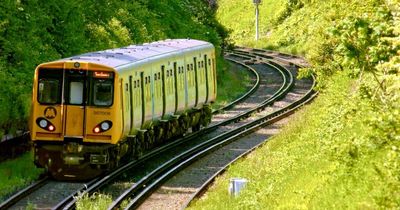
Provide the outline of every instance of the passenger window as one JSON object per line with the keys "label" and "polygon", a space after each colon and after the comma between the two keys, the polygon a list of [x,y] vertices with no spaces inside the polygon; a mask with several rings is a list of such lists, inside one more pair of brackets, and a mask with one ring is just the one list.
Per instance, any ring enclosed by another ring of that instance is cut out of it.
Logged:
{"label": "passenger window", "polygon": [[58,79],[41,79],[39,82],[39,91],[38,100],[40,103],[53,104],[58,103],[60,96],[59,90],[60,84]]}
{"label": "passenger window", "polygon": [[[100,79],[94,81],[93,95],[93,99],[94,105],[104,106],[108,106],[112,105],[113,88],[112,81],[113,80],[104,80]],[[83,83],[82,86],[83,88]]]}
{"label": "passenger window", "polygon": [[83,82],[79,81],[80,82],[70,82],[70,87],[69,102],[70,104],[79,105],[83,104]]}

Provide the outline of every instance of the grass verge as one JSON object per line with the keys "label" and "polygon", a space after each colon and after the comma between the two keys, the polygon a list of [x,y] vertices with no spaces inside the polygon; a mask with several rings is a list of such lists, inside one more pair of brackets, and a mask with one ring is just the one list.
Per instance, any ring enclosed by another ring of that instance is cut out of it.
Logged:
{"label": "grass verge", "polygon": [[[357,83],[343,73],[333,77],[327,89],[317,98],[315,102],[300,111],[283,131],[258,150],[229,168],[228,172],[221,176],[206,194],[192,205],[190,209],[337,209],[398,209],[400,205],[400,166],[399,141],[384,141],[391,138],[378,135],[373,119],[365,119],[365,115],[376,118],[376,107],[367,99],[362,99],[357,92]],[[229,180],[234,177],[248,178],[249,182],[247,186],[236,199],[228,195],[228,188]]]}
{"label": "grass verge", "polygon": [[16,191],[28,185],[38,178],[43,171],[44,170],[36,168],[33,162],[33,152],[29,152],[16,159],[7,161],[0,163],[0,202],[5,200],[7,196]]}
{"label": "grass verge", "polygon": [[216,109],[220,108],[228,104],[238,98],[251,88],[252,84],[251,83],[251,77],[249,72],[243,68],[231,63],[225,63],[225,65],[221,66],[217,76],[218,76],[217,81],[218,81],[217,88],[217,99],[212,108]]}
{"label": "grass verge", "polygon": [[[224,68],[219,71],[218,78],[218,94],[216,103],[212,107],[216,109],[225,105],[239,97],[247,91],[252,84],[250,84],[251,80],[250,76],[248,71],[238,66],[231,63],[220,63],[219,68]],[[77,210],[107,209],[112,202],[112,196],[107,194],[96,193],[91,196],[85,195],[79,198],[77,202]],[[127,205],[126,201],[122,206]]]}

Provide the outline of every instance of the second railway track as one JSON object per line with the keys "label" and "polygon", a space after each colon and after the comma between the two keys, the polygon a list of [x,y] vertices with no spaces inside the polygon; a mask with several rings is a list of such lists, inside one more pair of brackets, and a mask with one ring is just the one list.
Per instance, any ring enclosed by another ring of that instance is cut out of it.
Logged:
{"label": "second railway track", "polygon": [[[232,53],[226,57],[239,64],[252,69],[260,74],[259,82],[247,93],[252,94],[242,98],[225,109],[229,110],[221,113],[215,113],[213,121],[210,127],[199,132],[185,136],[181,141],[174,142],[169,145],[149,153],[140,160],[133,162],[125,167],[129,171],[122,168],[113,175],[105,176],[100,182],[84,183],[75,183],[77,189],[61,202],[50,207],[56,209],[73,209],[76,201],[74,196],[78,196],[78,191],[92,193],[100,190],[105,193],[110,194],[115,198],[120,197],[120,201],[124,199],[119,195],[131,195],[130,199],[133,203],[131,206],[136,208],[150,192],[154,191],[155,187],[151,189],[145,186],[153,185],[157,186],[161,184],[152,184],[154,180],[160,180],[162,184],[165,180],[167,171],[177,166],[184,160],[199,153],[193,150],[196,146],[203,150],[206,146],[200,147],[201,143],[213,139],[221,139],[215,142],[223,141],[222,139],[230,138],[236,132],[226,132],[230,130],[236,130],[239,126],[246,130],[250,128],[252,122],[256,121],[269,114],[297,101],[311,89],[313,84],[312,80],[294,81],[294,76],[296,73],[296,68],[292,65],[287,63],[287,66],[281,66],[285,63],[282,59],[277,63],[272,63],[259,55],[248,53],[249,58],[245,56],[247,49],[241,49],[242,53],[236,54]],[[168,165],[168,161],[176,157],[178,159],[170,162],[168,167],[162,168],[163,165]],[[146,195],[141,198],[132,197],[132,195]],[[274,80],[266,81],[268,77],[274,77]],[[119,201],[116,200],[114,208],[117,208]],[[134,193],[126,191],[128,189],[133,189]],[[189,194],[193,194],[195,190],[192,189]],[[157,155],[163,153],[163,158]],[[129,184],[131,186],[120,187]],[[182,207],[184,202],[180,202],[181,206]],[[269,67],[271,70],[264,70]],[[255,145],[246,147],[252,148]],[[293,91],[289,91],[292,86]],[[192,148],[193,152],[188,152]],[[202,184],[206,181],[202,179]],[[215,143],[209,143],[210,146]],[[172,172],[172,175],[178,172]],[[236,134],[241,132],[237,131]]]}
{"label": "second railway track", "polygon": [[[128,178],[122,181],[120,177],[114,184],[107,184],[107,188],[102,184],[89,188],[88,193],[92,193],[100,190],[106,194],[110,194],[114,197],[118,197],[121,193],[122,195],[126,189],[121,189],[122,182],[133,186],[132,190],[139,193],[140,189],[149,184],[152,180],[162,176],[162,171],[171,166],[175,165],[181,160],[190,156],[196,152],[194,152],[178,157],[178,156],[199,145],[205,141],[205,139],[214,138],[208,135],[207,138],[199,138],[199,136],[203,136],[207,134],[215,136],[225,132],[220,130],[220,128],[225,125],[237,122],[247,117],[260,110],[265,106],[270,105],[281,95],[285,95],[293,82],[291,78],[293,78],[289,72],[285,72],[280,69],[270,66],[269,70],[261,68],[256,70],[260,75],[263,74],[260,78],[260,83],[258,89],[254,91],[252,95],[234,106],[231,110],[237,109],[236,117],[230,117],[224,120],[220,120],[214,119],[215,122],[209,127],[191,135],[184,137],[186,144],[180,144],[180,146],[168,151],[163,151],[162,157],[158,156],[158,160],[153,158],[151,160],[139,164],[145,167],[136,167],[135,165],[136,172],[132,172],[127,176]],[[273,72],[278,79],[266,82],[266,78],[271,77],[267,72]],[[238,107],[238,106],[249,103],[252,105],[246,108]],[[73,208],[73,202],[66,205],[66,208],[71,209]],[[168,164],[168,160],[176,158]],[[268,88],[267,87],[267,83],[272,87]],[[266,93],[267,88],[271,93]],[[103,180],[106,182],[111,182],[108,180]],[[141,183],[139,184],[135,185],[135,183]],[[129,195],[132,193],[125,193]],[[151,171],[146,173],[145,171]]]}
{"label": "second railway track", "polygon": [[[216,151],[202,158],[196,159],[193,164],[183,170],[179,169],[168,173],[177,173],[174,177],[165,182],[162,182],[157,185],[155,184],[157,190],[147,199],[140,205],[139,209],[181,209],[186,206],[189,201],[201,193],[213,179],[218,174],[224,170],[228,165],[243,155],[254,149],[260,145],[279,130],[277,127],[282,122],[277,122],[288,116],[304,104],[310,101],[316,95],[313,90],[314,84],[314,79],[304,79],[302,80],[296,80],[296,84],[287,96],[275,102],[275,105],[266,109],[273,109],[276,111],[264,111],[243,121],[242,127],[240,131],[234,135],[223,138],[217,147]],[[292,63],[280,61],[279,63],[287,68],[296,76],[298,66]],[[267,60],[264,58],[251,59],[251,62],[247,56],[242,62],[250,63],[255,62],[255,64],[269,62],[272,58],[268,56]],[[130,207],[136,208],[140,203],[141,195],[137,197],[131,198]],[[267,125],[272,125],[265,129],[257,130]],[[222,142],[230,143],[224,147]],[[236,57],[243,57],[240,55],[233,55]],[[202,151],[197,154],[203,155]],[[277,106],[282,108],[275,108],[271,108]],[[236,128],[227,128],[231,130]]]}

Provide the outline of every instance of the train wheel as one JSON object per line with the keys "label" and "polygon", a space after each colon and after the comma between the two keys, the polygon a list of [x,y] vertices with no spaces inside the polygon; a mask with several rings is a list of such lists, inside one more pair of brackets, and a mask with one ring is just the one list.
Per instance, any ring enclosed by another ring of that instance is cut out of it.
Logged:
{"label": "train wheel", "polygon": [[135,139],[135,143],[136,141],[134,151],[135,151],[134,154],[134,158],[140,158],[138,157],[142,156],[143,152],[142,144],[140,143],[140,139]]}
{"label": "train wheel", "polygon": [[164,137],[168,140],[172,138],[173,134],[172,126],[172,122],[170,121],[168,121],[165,125],[165,133]]}
{"label": "train wheel", "polygon": [[186,133],[189,127],[189,119],[187,115],[186,114],[182,115],[179,119],[179,124],[180,132],[178,133],[182,134]]}
{"label": "train wheel", "polygon": [[201,119],[201,123],[204,127],[211,123],[212,115],[212,110],[210,106],[205,106],[203,110],[202,116]]}
{"label": "train wheel", "polygon": [[139,132],[138,137],[136,140],[136,146],[135,151],[137,152],[135,152],[137,156],[138,157],[142,156],[143,153],[145,148],[145,143],[146,139],[145,137],[147,132],[146,132],[142,131],[144,132]]}
{"label": "train wheel", "polygon": [[155,138],[154,142],[156,142],[153,144],[157,145],[161,144],[164,133],[164,126],[163,124],[159,124],[159,125],[155,127],[154,132],[154,138]]}
{"label": "train wheel", "polygon": [[196,132],[200,130],[200,125],[201,127],[200,123],[195,124],[197,125],[192,126],[192,132]]}

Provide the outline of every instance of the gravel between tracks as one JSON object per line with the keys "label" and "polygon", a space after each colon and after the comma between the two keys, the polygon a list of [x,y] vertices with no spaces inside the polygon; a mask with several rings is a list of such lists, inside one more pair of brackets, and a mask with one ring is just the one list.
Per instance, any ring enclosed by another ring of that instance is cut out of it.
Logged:
{"label": "gravel between tracks", "polygon": [[9,209],[16,209],[20,210],[29,209],[26,207],[33,207],[33,209],[51,209],[55,206],[66,197],[76,191],[84,185],[84,183],[76,183],[64,182],[50,181],[39,189],[30,195],[20,201]]}
{"label": "gravel between tracks", "polygon": [[[279,132],[281,126],[288,122],[288,117],[272,125],[268,126],[223,147],[199,160],[176,175],[168,181],[148,198],[138,209],[182,209],[192,196],[204,182],[228,163],[249,149],[262,142],[267,142],[271,136]],[[292,102],[297,100],[303,96],[311,86],[311,82],[307,79],[296,80],[296,83],[292,90],[281,100],[273,104],[274,105],[255,115],[238,123],[232,124],[218,130],[218,132],[213,132],[212,136],[216,136],[219,132],[224,132],[238,126],[238,124],[243,124],[251,121],[258,117],[257,116],[266,114],[283,107]],[[231,113],[215,117],[217,121],[231,117]],[[287,68],[291,70],[296,78],[297,72],[293,67],[285,66]],[[268,89],[260,85],[259,90],[267,91]],[[258,68],[260,64],[259,64],[252,66]],[[211,136],[206,135],[208,139]]]}
{"label": "gravel between tracks", "polygon": [[[260,88],[248,98],[238,104],[230,110],[220,114],[213,118],[213,124],[219,121],[228,119],[257,105],[264,101],[271,96],[278,90],[281,85],[283,81],[281,75],[276,71],[271,69],[265,70],[266,69],[261,70],[262,66],[256,66],[257,71],[261,74]],[[109,186],[101,191],[102,193],[111,195],[114,199],[127,188],[149,172],[178,154],[179,153],[188,149],[198,144],[203,141],[203,138],[199,138],[176,148],[170,151],[166,151],[163,156],[157,159],[147,163],[144,163],[142,167],[138,167],[130,173],[128,173],[126,180],[121,180]],[[232,64],[236,66],[234,69],[240,71],[244,69],[242,66],[236,64]],[[222,133],[224,131],[213,131],[218,133]],[[211,133],[210,135],[204,136],[210,138]],[[255,81],[255,80],[252,76],[252,80]]]}
{"label": "gravel between tracks", "polygon": [[267,141],[270,137],[279,132],[280,129],[289,119],[284,119],[272,125],[268,126],[238,140],[233,143],[219,149],[211,154],[206,156],[173,177],[154,193],[138,208],[139,210],[160,209],[182,209],[192,196],[202,185],[206,181],[215,173],[221,169],[227,164],[243,153],[262,142]]}

